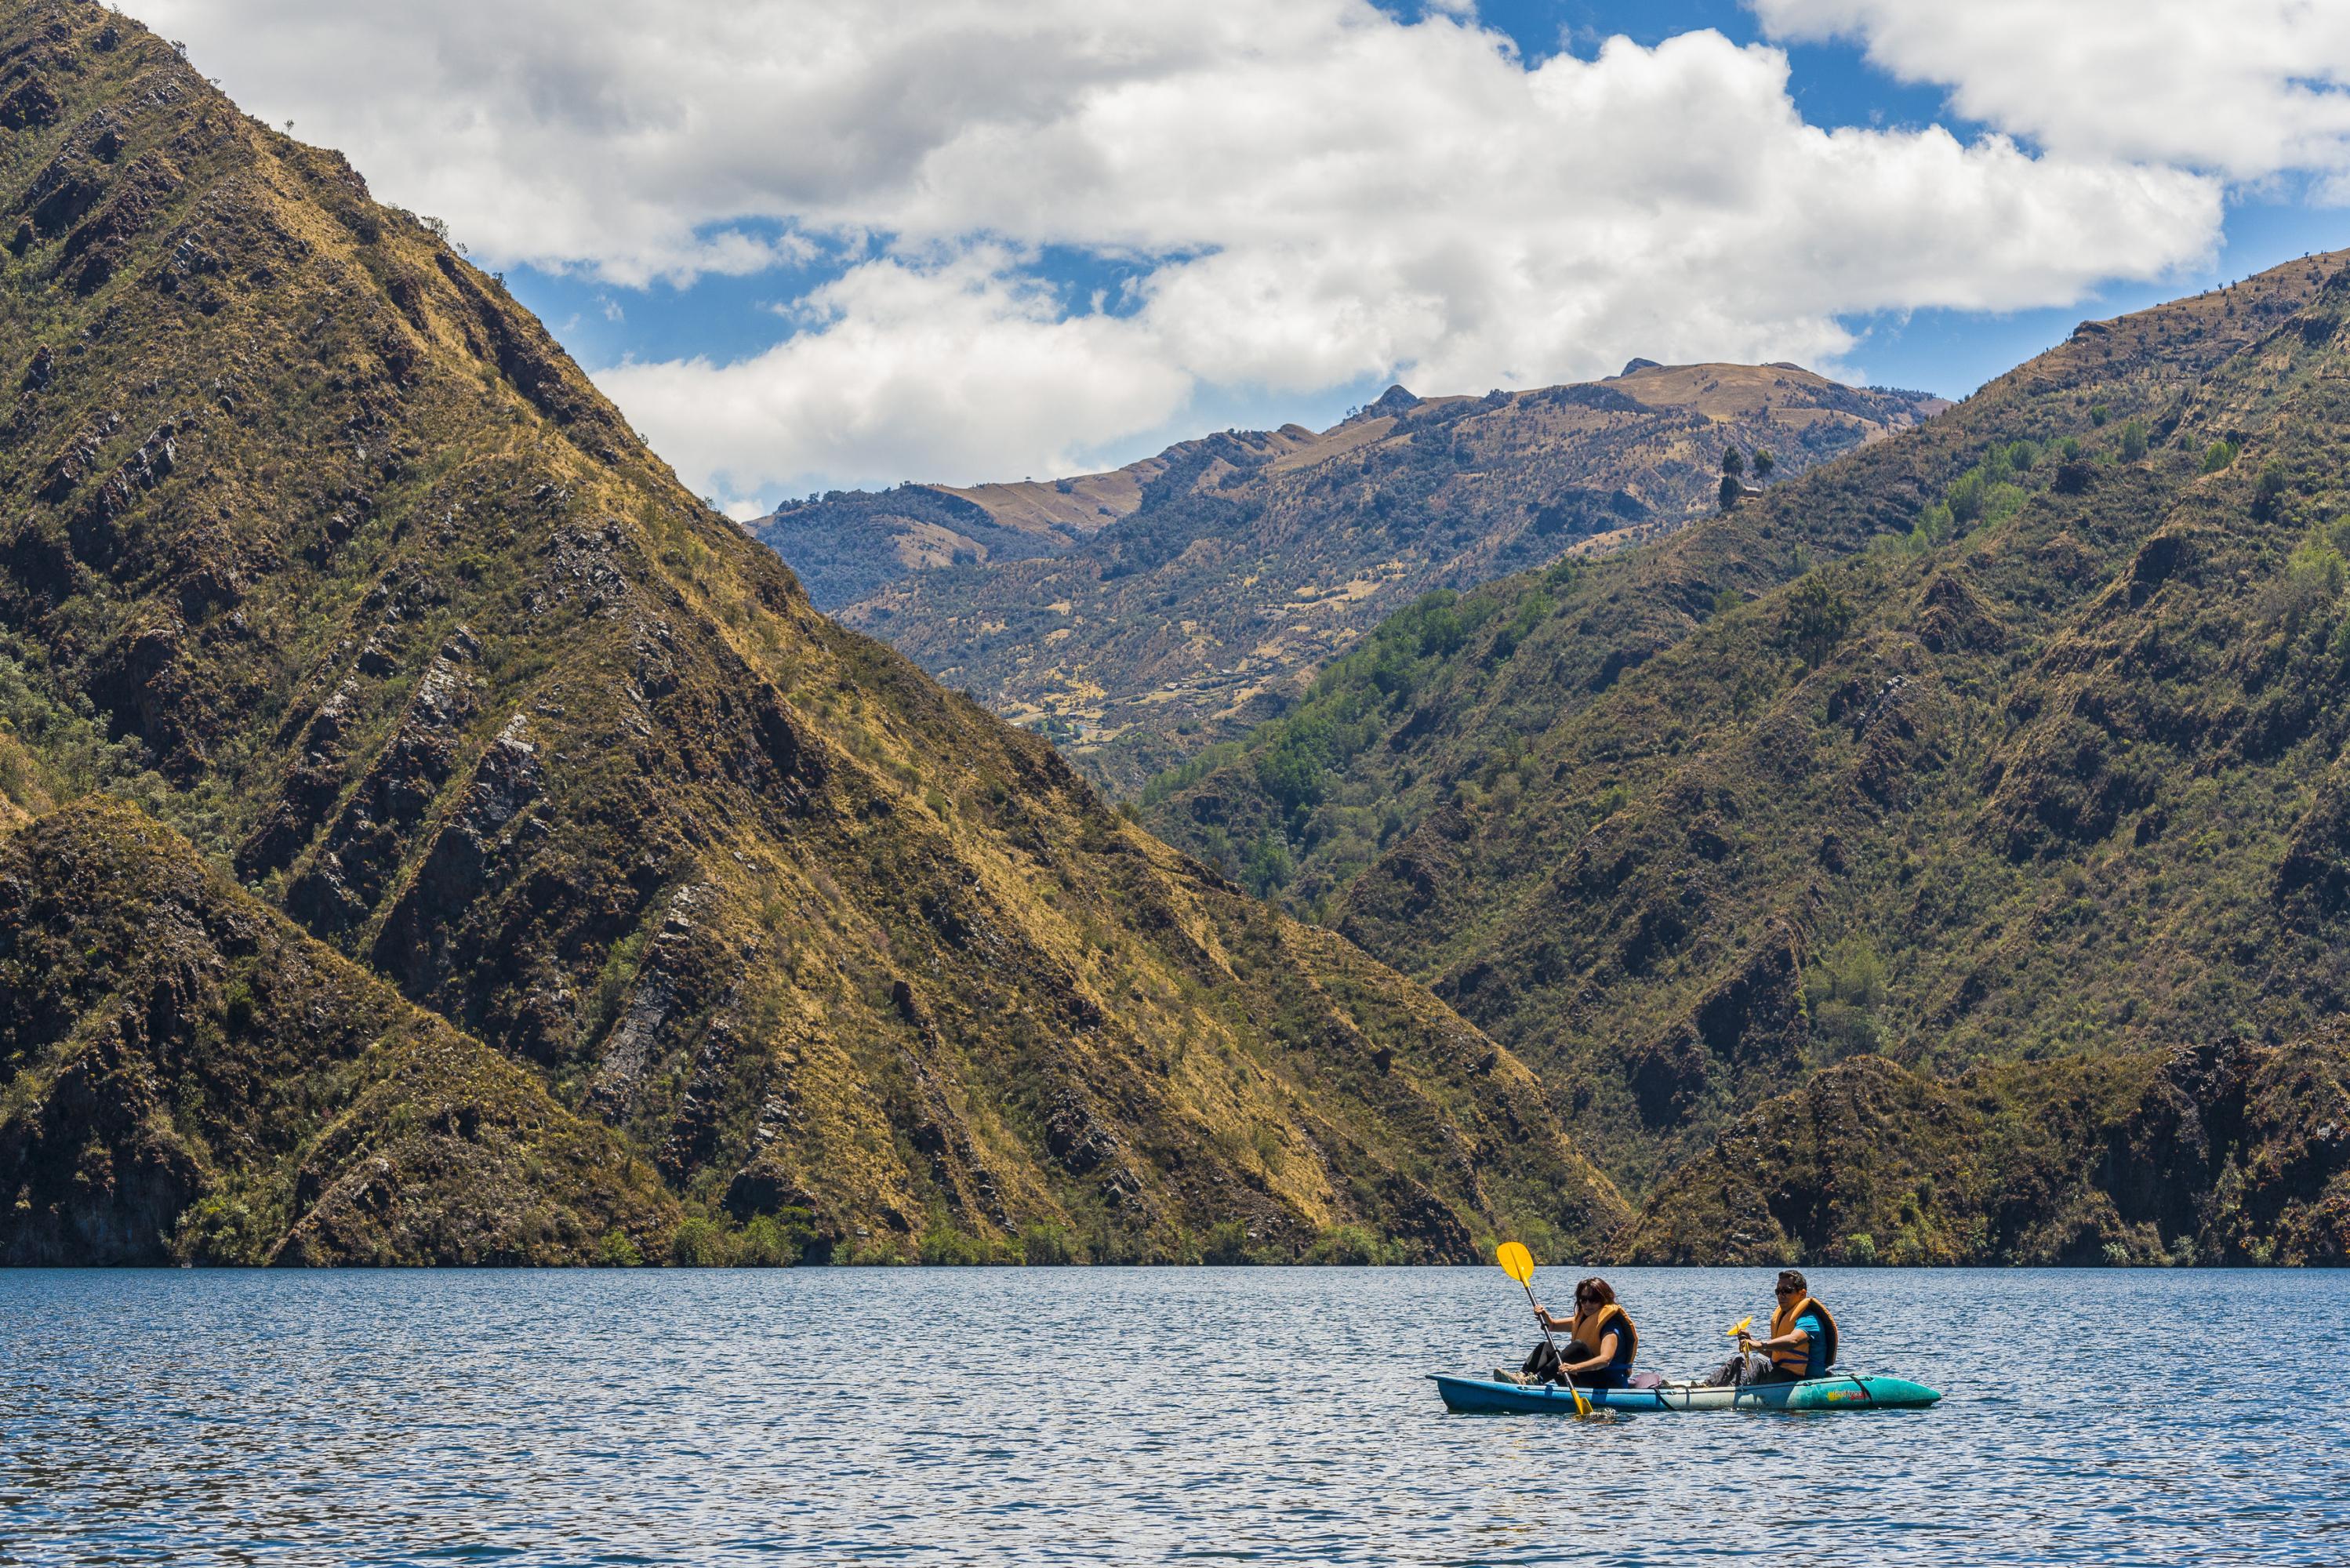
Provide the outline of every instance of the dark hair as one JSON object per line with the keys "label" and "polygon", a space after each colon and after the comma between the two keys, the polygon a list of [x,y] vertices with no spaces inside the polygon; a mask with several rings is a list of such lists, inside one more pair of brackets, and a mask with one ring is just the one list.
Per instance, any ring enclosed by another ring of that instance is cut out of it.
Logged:
{"label": "dark hair", "polygon": [[1595,1299],[1602,1305],[1610,1305],[1616,1303],[1615,1293],[1605,1280],[1594,1275],[1582,1281],[1575,1288],[1578,1302],[1587,1295]]}
{"label": "dark hair", "polygon": [[1807,1292],[1807,1283],[1804,1275],[1798,1271],[1790,1269],[1782,1271],[1778,1276],[1778,1283],[1780,1287],[1800,1292]]}

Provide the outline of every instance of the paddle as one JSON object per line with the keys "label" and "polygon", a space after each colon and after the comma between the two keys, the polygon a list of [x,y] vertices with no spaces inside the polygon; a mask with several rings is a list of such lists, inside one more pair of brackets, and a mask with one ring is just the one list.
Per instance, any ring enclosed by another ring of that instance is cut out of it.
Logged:
{"label": "paddle", "polygon": [[[1753,1320],[1751,1314],[1724,1331],[1726,1335],[1740,1342],[1742,1361],[1741,1381],[1743,1381],[1743,1358],[1752,1339],[1749,1330]],[[1854,1383],[1865,1400],[1875,1404],[1875,1395],[1863,1377],[1846,1372],[1842,1377]]]}
{"label": "paddle", "polygon": [[1535,1265],[1528,1250],[1518,1242],[1504,1242],[1497,1250],[1496,1260],[1506,1274],[1522,1285],[1558,1366],[1560,1377],[1573,1397],[1578,1417],[1589,1416],[1592,1408],[1587,1399],[1574,1384],[1558,1352],[1548,1324],[1544,1319],[1531,1292],[1531,1279]]}
{"label": "paddle", "polygon": [[1734,1387],[1743,1386],[1746,1376],[1746,1356],[1751,1335],[1748,1332],[1753,1320],[1752,1314],[1724,1331],[1726,1336],[1737,1341],[1740,1352],[1739,1373]]}

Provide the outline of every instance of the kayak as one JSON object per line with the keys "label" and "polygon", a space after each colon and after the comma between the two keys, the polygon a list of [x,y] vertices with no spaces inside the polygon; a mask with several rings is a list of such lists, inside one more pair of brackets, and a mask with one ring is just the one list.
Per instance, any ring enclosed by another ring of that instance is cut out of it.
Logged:
{"label": "kayak", "polygon": [[[1841,1375],[1794,1382],[1740,1387],[1705,1386],[1690,1382],[1666,1383],[1655,1388],[1585,1389],[1585,1398],[1596,1408],[1627,1411],[1837,1411],[1925,1408],[1941,1398],[1939,1391],[1902,1378],[1877,1376]],[[1480,1378],[1431,1375],[1447,1407],[1455,1413],[1518,1412],[1553,1414],[1575,1412],[1574,1396],[1557,1386],[1525,1386]]]}

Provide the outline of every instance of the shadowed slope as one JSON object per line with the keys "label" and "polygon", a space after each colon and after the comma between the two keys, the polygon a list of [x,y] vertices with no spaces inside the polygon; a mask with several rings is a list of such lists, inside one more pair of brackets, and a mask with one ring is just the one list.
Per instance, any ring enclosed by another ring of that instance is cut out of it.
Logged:
{"label": "shadowed slope", "polygon": [[189,845],[127,804],[91,800],[47,815],[0,842],[0,1057],[10,1068],[0,1110],[0,1260],[11,1263],[151,1263],[164,1261],[528,1263],[588,1261],[618,1237],[645,1251],[665,1242],[676,1211],[653,1173],[607,1130],[562,1110],[533,1075],[413,1006],[203,865]]}
{"label": "shadowed slope", "polygon": [[1734,1122],[1711,1149],[1671,1173],[1614,1248],[1627,1262],[2105,1264],[2161,1262],[2341,1264],[2350,1253],[2350,1049],[2339,1023],[2285,1046],[2241,1045],[1991,1065],[1938,1083],[1876,1057],[1855,1058]]}

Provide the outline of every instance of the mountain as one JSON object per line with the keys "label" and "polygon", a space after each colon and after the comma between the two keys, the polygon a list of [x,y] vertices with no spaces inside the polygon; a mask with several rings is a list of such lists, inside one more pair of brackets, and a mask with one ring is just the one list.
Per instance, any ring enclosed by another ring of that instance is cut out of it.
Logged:
{"label": "mountain", "polygon": [[1055,556],[1138,508],[1148,485],[1187,452],[1188,443],[1117,471],[1049,481],[984,484],[964,488],[910,483],[881,493],[835,491],[800,504],[786,504],[748,526],[792,566],[818,609],[837,610],[910,574],[951,566]]}
{"label": "mountain", "polygon": [[434,222],[377,203],[346,161],[244,116],[160,38],[99,6],[48,0],[0,9],[1,345],[11,391],[0,431],[0,768],[9,801],[0,940],[12,964],[0,1119],[0,1255],[74,1262],[194,1253],[309,1261],[580,1255],[1172,1258],[1253,1251],[1457,1258],[1505,1228],[1582,1244],[1625,1215],[1523,1065],[1424,992],[1333,935],[1284,918],[1113,814],[1052,750],[817,613],[775,555],[692,499],[496,279],[470,266]]}
{"label": "mountain", "polygon": [[1147,792],[1146,819],[1414,973],[1544,1075],[1571,1127],[1626,1188],[1644,1194],[1753,1106],[1846,1058],[1878,1054],[1929,1080],[1981,1064],[2165,1052],[2239,1039],[2271,1049],[2315,1032],[2344,1009],[2350,859],[2343,749],[2350,731],[2342,452],[2350,421],[2350,275],[2329,255],[2127,317],[2095,323],[1937,418],[1647,549],[1420,603],[1328,670],[1295,713]]}
{"label": "mountain", "polygon": [[0,1183],[16,1212],[0,1230],[0,1262],[155,1263],[167,1261],[504,1263],[573,1262],[666,1244],[678,1219],[674,1199],[608,1128],[556,1105],[536,1076],[416,1007],[205,866],[190,846],[134,806],[93,795],[0,839],[0,1051],[13,1067],[0,1110]]}
{"label": "mountain", "polygon": [[1671,1172],[1613,1249],[1627,1262],[1787,1263],[1805,1260],[1902,1264],[2343,1263],[2350,1257],[2350,1042],[2337,1019],[2314,1036],[2272,1046],[2228,1040],[2183,1049],[1981,1064],[1947,1081],[1924,1076],[1872,1054],[1838,1064],[1737,1120],[1709,1150]]}
{"label": "mountain", "polygon": [[1417,398],[1399,387],[1332,430],[1225,433],[1181,444],[1130,470],[1042,485],[950,492],[909,486],[879,495],[840,495],[767,519],[756,530],[796,567],[817,566],[842,592],[841,615],[1014,721],[1044,729],[1096,780],[1129,795],[1152,773],[1279,711],[1322,665],[1388,613],[1431,587],[1462,587],[1575,551],[1597,550],[1668,531],[1715,507],[1724,450],[1771,451],[1782,476],[1905,427],[1943,405],[1921,394],[1856,390],[1790,365],[1635,365],[1602,382],[1477,397]]}

